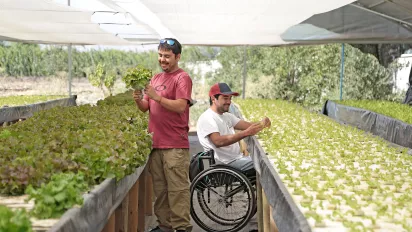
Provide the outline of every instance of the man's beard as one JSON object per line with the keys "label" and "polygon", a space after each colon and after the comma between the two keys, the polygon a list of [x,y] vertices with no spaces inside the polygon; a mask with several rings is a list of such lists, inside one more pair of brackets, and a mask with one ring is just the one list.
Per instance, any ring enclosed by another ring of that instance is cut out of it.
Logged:
{"label": "man's beard", "polygon": [[229,112],[230,106],[230,105],[227,106],[227,110],[226,107],[226,105],[224,105],[220,107],[219,108],[220,113],[224,113]]}

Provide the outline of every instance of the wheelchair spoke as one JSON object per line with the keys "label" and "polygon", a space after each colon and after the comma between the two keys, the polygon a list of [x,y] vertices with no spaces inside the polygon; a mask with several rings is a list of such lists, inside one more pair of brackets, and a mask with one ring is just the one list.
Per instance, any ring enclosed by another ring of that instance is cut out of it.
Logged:
{"label": "wheelchair spoke", "polygon": [[203,230],[211,232],[233,232],[238,231],[246,225],[249,219],[253,216],[256,202],[254,193],[254,189],[251,185],[249,180],[239,171],[222,167],[213,167],[199,174],[192,184],[191,189],[191,215],[194,220]]}

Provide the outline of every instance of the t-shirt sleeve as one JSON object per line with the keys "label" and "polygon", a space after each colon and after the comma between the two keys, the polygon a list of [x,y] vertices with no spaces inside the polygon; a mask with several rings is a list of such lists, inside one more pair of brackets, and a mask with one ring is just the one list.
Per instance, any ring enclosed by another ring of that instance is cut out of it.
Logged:
{"label": "t-shirt sleeve", "polygon": [[176,91],[176,99],[185,99],[189,101],[190,102],[192,101],[191,97],[192,91],[192,81],[189,75],[185,73],[186,74],[181,75],[178,79]]}
{"label": "t-shirt sleeve", "polygon": [[210,119],[208,119],[205,117],[200,117],[197,123],[199,124],[197,126],[198,134],[201,136],[205,138],[212,133],[219,132],[219,130],[217,124],[214,120]]}
{"label": "t-shirt sleeve", "polygon": [[231,122],[231,127],[235,127],[235,125],[242,119],[237,118],[236,116],[231,113],[227,113],[227,114],[229,118],[229,122]]}

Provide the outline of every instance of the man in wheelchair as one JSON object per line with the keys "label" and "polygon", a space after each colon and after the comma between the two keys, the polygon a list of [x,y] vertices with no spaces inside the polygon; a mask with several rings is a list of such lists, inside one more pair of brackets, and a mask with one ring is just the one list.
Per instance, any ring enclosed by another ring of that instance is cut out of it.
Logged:
{"label": "man in wheelchair", "polygon": [[[271,122],[267,117],[256,123],[247,122],[238,118],[229,112],[232,96],[238,96],[239,93],[231,91],[230,87],[225,83],[216,83],[211,88],[209,92],[210,108],[203,113],[199,118],[197,124],[197,133],[199,140],[205,151],[213,150],[216,164],[226,164],[243,172],[247,175],[254,175],[255,173],[253,162],[250,156],[245,156],[242,154],[240,146],[238,142],[246,137],[255,135],[264,128],[270,126]],[[235,134],[235,130],[239,130],[241,131]]]}

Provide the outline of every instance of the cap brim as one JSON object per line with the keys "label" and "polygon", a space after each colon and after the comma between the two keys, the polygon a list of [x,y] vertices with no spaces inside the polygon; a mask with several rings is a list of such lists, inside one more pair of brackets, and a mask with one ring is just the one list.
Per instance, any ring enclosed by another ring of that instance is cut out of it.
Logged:
{"label": "cap brim", "polygon": [[234,96],[239,96],[239,93],[235,92],[222,92],[221,95]]}

